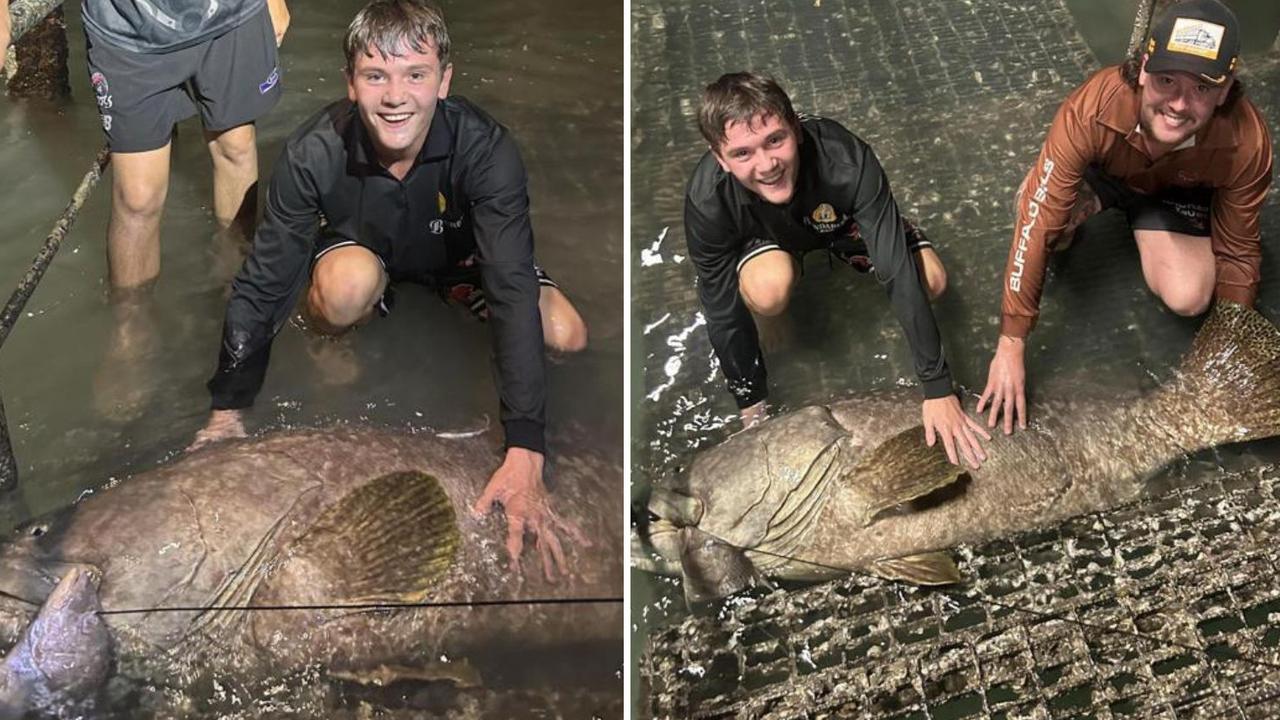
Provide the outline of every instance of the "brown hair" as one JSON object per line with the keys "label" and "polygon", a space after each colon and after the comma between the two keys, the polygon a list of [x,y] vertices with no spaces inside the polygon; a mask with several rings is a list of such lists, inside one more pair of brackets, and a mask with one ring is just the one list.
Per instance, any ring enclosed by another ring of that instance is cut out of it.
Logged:
{"label": "brown hair", "polygon": [[343,42],[348,74],[353,71],[358,52],[372,56],[375,50],[384,57],[396,56],[405,46],[423,54],[434,47],[442,69],[449,63],[450,41],[442,10],[424,0],[375,0],[360,10],[350,24]]}
{"label": "brown hair", "polygon": [[700,132],[716,154],[726,137],[726,125],[737,122],[751,123],[761,114],[775,116],[786,122],[799,136],[799,120],[787,95],[773,78],[749,72],[726,73],[705,88],[698,117]]}
{"label": "brown hair", "polygon": [[[1139,48],[1120,65],[1120,70],[1122,77],[1129,86],[1137,92],[1139,89],[1139,75],[1143,65],[1144,50]],[[1230,112],[1238,101],[1245,93],[1245,84],[1237,73],[1223,103],[1215,109],[1215,114],[1225,114]]]}

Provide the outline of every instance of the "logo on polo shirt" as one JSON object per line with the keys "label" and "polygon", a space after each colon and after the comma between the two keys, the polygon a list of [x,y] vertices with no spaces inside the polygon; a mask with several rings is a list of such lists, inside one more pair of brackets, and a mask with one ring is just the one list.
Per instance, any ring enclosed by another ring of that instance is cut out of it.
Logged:
{"label": "logo on polo shirt", "polygon": [[1177,18],[1167,45],[1167,50],[1201,57],[1211,60],[1217,60],[1225,29],[1222,25],[1214,24],[1198,18]]}
{"label": "logo on polo shirt", "polygon": [[846,218],[837,213],[832,205],[824,202],[819,204],[808,216],[804,218],[806,224],[818,233],[829,233],[838,228]]}
{"label": "logo on polo shirt", "polygon": [[429,226],[430,232],[435,235],[439,235],[443,233],[444,229],[444,219],[435,219],[430,221]]}
{"label": "logo on polo shirt", "polygon": [[447,201],[445,197],[442,192],[438,192],[438,209],[439,213],[443,215],[447,208]]}

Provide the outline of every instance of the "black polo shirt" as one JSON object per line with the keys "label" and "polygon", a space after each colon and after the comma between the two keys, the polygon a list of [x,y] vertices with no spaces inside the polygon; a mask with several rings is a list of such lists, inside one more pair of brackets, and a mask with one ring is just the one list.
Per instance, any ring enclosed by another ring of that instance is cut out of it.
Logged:
{"label": "black polo shirt", "polygon": [[887,291],[893,310],[904,330],[926,398],[942,397],[952,392],[952,383],[934,318],[904,234],[901,219],[886,176],[870,146],[834,121],[812,117],[802,119],[797,184],[792,200],[785,206],[768,203],[723,170],[709,150],[699,162],[686,189],[684,220],[689,253],[698,273],[699,291],[713,348],[740,409],[767,398],[767,374],[753,319],[739,293],[736,267],[745,244],[752,239],[772,240],[793,253],[828,247],[834,239],[846,235],[856,222],[875,268],[875,275]]}
{"label": "black polo shirt", "polygon": [[429,279],[476,252],[489,315],[507,445],[544,452],[545,401],[544,354],[525,171],[517,147],[506,129],[464,98],[454,96],[440,101],[421,151],[402,182],[381,167],[354,104],[344,99],[325,108],[291,135],[271,178],[264,217],[256,232],[251,253],[232,284],[217,372],[209,382],[214,410],[249,407],[263,384],[272,340],[284,324],[308,280],[323,216],[326,232],[359,244],[380,255],[392,279]]}

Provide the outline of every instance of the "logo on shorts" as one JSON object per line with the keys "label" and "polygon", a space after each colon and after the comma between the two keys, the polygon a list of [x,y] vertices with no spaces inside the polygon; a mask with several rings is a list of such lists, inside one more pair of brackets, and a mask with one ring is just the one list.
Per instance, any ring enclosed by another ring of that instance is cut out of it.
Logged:
{"label": "logo on shorts", "polygon": [[112,96],[109,93],[109,85],[104,75],[100,72],[93,72],[91,75],[91,84],[94,90],[97,104],[100,110],[106,110],[111,108],[113,104]]}
{"label": "logo on shorts", "polygon": [[1198,18],[1183,17],[1176,20],[1167,45],[1167,51],[1189,54],[1213,60],[1218,58],[1221,43],[1225,29],[1222,25],[1214,24]]}
{"label": "logo on shorts", "polygon": [[279,70],[277,65],[272,71],[265,81],[264,81],[258,85],[260,94],[265,94],[277,85],[279,81]]}

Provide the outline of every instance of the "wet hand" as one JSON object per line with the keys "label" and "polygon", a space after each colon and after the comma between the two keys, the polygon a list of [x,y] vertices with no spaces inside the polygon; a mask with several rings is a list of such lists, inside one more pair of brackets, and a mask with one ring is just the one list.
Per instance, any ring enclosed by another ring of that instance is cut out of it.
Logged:
{"label": "wet hand", "polygon": [[740,410],[740,416],[742,420],[744,430],[752,427],[767,418],[768,410],[766,401],[762,400],[753,405]]}
{"label": "wet hand", "polygon": [[944,397],[924,400],[922,411],[927,446],[933,447],[940,436],[949,460],[953,464],[958,464],[957,450],[962,455],[969,466],[977,470],[986,457],[977,436],[990,440],[990,436],[984,428],[964,411],[956,395],[949,395]]}
{"label": "wet hand", "polygon": [[1018,427],[1025,430],[1027,421],[1025,393],[1024,339],[1001,335],[996,352],[990,365],[987,384],[975,409],[979,415],[990,400],[988,427],[995,428],[997,417],[1002,413],[1004,419],[1003,428],[1006,435],[1012,434],[1015,417],[1018,422]]}
{"label": "wet hand", "polygon": [[510,447],[503,464],[494,474],[472,509],[473,516],[481,516],[500,504],[507,523],[507,536],[506,545],[512,569],[520,572],[520,557],[523,551],[525,533],[531,534],[541,558],[544,576],[553,581],[557,573],[567,577],[568,569],[563,547],[558,533],[564,533],[571,540],[583,546],[589,546],[590,542],[575,525],[562,519],[551,509],[548,492],[542,480],[544,458],[542,454],[524,448]]}
{"label": "wet hand", "polygon": [[235,438],[242,438],[247,436],[243,423],[241,410],[213,410],[206,426],[197,433],[192,443],[186,448],[186,452],[190,452],[219,441]]}
{"label": "wet hand", "polygon": [[270,17],[274,31],[277,47],[281,45],[290,24],[291,16],[286,4],[285,0],[268,0],[268,6]]}

